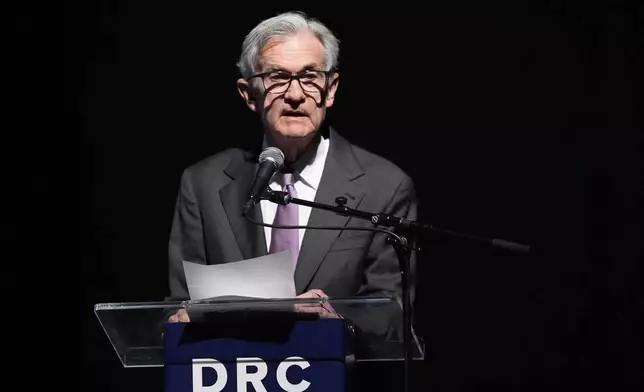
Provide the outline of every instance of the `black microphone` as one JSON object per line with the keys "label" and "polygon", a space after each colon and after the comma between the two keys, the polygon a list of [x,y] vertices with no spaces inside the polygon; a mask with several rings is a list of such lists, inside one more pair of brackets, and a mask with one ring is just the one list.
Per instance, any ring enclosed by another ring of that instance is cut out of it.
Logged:
{"label": "black microphone", "polygon": [[285,157],[282,151],[275,147],[268,147],[259,155],[259,167],[253,182],[250,188],[248,198],[243,207],[243,215],[245,216],[253,207],[257,203],[261,200],[261,197],[267,188],[270,181],[276,172],[280,171],[284,165]]}

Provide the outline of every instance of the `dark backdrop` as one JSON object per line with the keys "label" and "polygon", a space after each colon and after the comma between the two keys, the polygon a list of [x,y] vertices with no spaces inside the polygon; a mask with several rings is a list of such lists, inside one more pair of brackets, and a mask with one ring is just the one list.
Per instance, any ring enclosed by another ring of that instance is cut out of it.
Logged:
{"label": "dark backdrop", "polygon": [[[524,391],[577,389],[634,390],[642,386],[641,313],[641,185],[642,83],[641,26],[636,7],[620,2],[460,2],[388,4],[381,6],[342,5],[295,6],[321,19],[338,33],[341,43],[339,95],[330,117],[334,125],[351,141],[394,161],[412,176],[418,188],[422,220],[456,231],[529,243],[541,251],[535,256],[523,256],[435,236],[424,237],[418,277],[417,331],[428,343],[427,361],[415,365],[414,383],[419,391],[519,390]],[[236,61],[244,34],[260,20],[290,7],[197,1],[143,2],[85,1],[65,10],[65,87],[71,126],[80,128],[80,193],[74,197],[80,208],[80,262],[73,279],[79,283],[83,390],[141,390],[142,385],[161,386],[160,369],[123,370],[91,310],[96,302],[161,300],[166,293],[166,247],[180,173],[189,164],[225,148],[244,143],[257,132],[257,122],[236,94]]]}

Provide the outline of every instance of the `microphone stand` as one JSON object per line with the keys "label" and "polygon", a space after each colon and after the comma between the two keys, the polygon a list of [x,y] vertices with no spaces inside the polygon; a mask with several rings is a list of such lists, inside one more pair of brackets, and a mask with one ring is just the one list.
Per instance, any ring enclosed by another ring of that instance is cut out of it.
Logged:
{"label": "microphone stand", "polygon": [[[411,276],[410,265],[411,253],[415,249],[415,234],[419,231],[431,231],[450,235],[455,237],[487,243],[493,246],[521,252],[530,252],[530,247],[525,245],[498,239],[486,239],[453,232],[438,228],[432,225],[393,216],[383,213],[374,213],[353,209],[346,206],[347,201],[346,197],[336,197],[336,206],[291,197],[288,192],[267,189],[259,198],[281,205],[292,203],[318,209],[334,212],[339,215],[371,221],[374,225],[386,227],[394,227],[394,232],[390,232],[387,238],[387,243],[393,246],[398,259],[402,285],[403,334],[404,354],[404,392],[409,392],[409,382],[410,366],[412,359],[412,319],[410,289]],[[396,229],[405,231],[409,236],[413,236],[411,242],[403,235],[395,233]]]}

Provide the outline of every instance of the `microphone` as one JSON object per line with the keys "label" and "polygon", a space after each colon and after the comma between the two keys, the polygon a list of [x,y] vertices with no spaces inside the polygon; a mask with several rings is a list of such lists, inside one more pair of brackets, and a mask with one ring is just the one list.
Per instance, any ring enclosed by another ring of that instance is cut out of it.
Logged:
{"label": "microphone", "polygon": [[268,147],[262,151],[259,157],[259,167],[253,182],[250,188],[248,198],[243,207],[243,215],[245,216],[255,204],[259,202],[270,181],[276,172],[280,171],[284,165],[285,157],[282,151],[275,147]]}

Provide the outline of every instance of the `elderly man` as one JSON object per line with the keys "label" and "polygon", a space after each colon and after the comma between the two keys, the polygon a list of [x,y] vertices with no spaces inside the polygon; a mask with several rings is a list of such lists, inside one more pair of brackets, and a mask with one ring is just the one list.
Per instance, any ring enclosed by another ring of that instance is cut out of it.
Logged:
{"label": "elderly man", "polygon": [[[169,244],[169,283],[171,299],[188,299],[189,295],[182,266],[182,260],[205,264],[228,263],[289,249],[296,255],[294,279],[297,294],[302,297],[346,297],[401,294],[401,281],[396,253],[383,234],[367,231],[295,230],[271,229],[253,224],[242,216],[243,205],[257,171],[258,151],[268,146],[278,147],[286,157],[285,169],[274,176],[269,186],[273,189],[294,192],[298,198],[330,204],[339,196],[346,196],[348,207],[416,219],[417,207],[414,186],[410,177],[392,163],[349,142],[333,129],[325,125],[326,110],[333,105],[339,82],[337,67],[339,44],[332,32],[322,24],[299,13],[285,13],[260,22],[245,38],[238,64],[242,76],[237,82],[238,90],[247,107],[261,118],[264,132],[257,144],[257,152],[231,149],[218,153],[187,168],[182,175]],[[371,223],[300,205],[279,206],[268,201],[261,201],[249,215],[261,222],[294,225],[371,227]],[[170,317],[172,321],[188,321],[184,311]],[[285,248],[282,244],[287,235],[295,235]]]}

